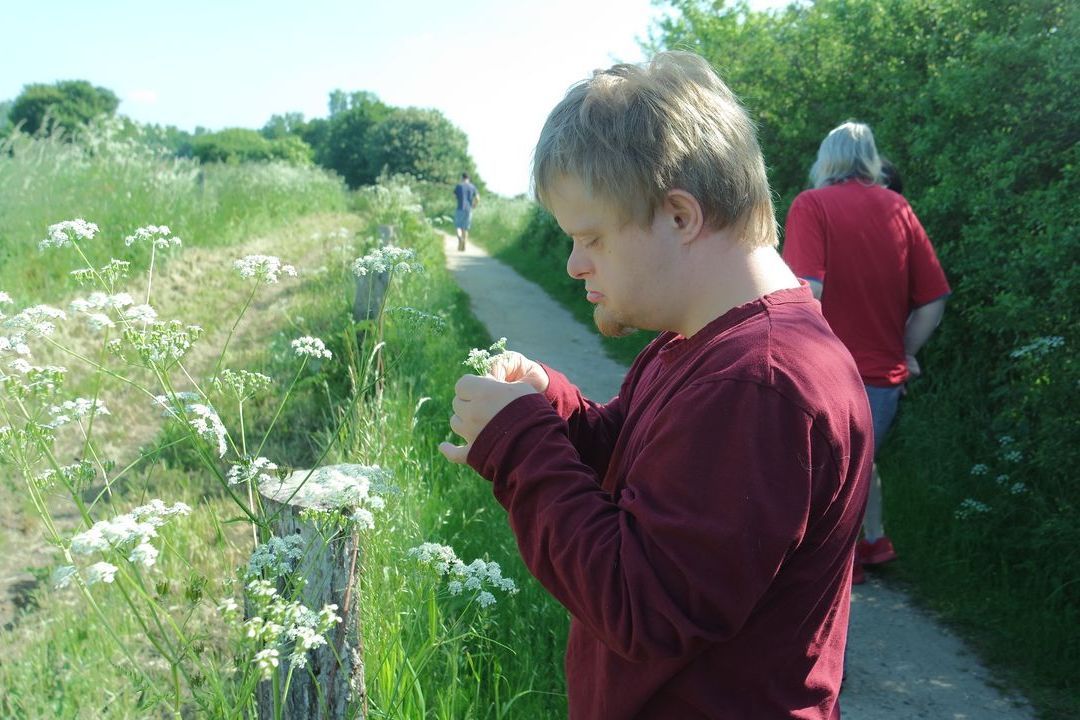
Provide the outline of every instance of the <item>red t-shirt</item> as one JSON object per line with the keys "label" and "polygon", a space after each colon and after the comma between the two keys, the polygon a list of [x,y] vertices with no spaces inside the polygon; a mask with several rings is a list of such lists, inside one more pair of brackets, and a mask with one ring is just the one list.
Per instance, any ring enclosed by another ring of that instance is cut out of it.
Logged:
{"label": "red t-shirt", "polygon": [[913,309],[949,294],[951,290],[927,234],[906,200],[898,193],[854,179],[842,183],[804,192],[797,196],[789,211],[786,222],[783,256],[797,276],[823,282],[822,312],[836,334],[850,351],[866,385],[895,386],[905,381],[908,376],[903,340],[907,318]]}
{"label": "red t-shirt", "polygon": [[473,443],[468,462],[494,485],[530,571],[573,615],[565,665],[572,720],[736,718],[836,719],[847,629],[853,548],[860,526],[872,456],[871,421],[866,396],[851,357],[829,329],[807,286],[774,293],[729,311],[690,338],[664,332],[636,358],[617,397],[605,405],[586,400],[564,376],[549,368],[549,391],[516,399],[494,417]]}

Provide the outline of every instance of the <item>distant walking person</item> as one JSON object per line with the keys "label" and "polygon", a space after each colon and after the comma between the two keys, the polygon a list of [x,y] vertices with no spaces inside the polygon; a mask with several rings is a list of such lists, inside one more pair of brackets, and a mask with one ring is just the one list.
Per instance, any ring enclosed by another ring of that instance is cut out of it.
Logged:
{"label": "distant walking person", "polygon": [[[875,454],[881,446],[895,416],[906,379],[921,374],[915,356],[940,323],[950,287],[926,232],[904,197],[882,186],[886,181],[870,127],[848,121],[831,131],[821,144],[810,174],[814,188],[797,195],[787,215],[783,255],[797,276],[809,282],[832,329],[852,353],[866,389],[873,417]],[[896,552],[883,527],[881,481],[875,463],[863,526],[864,538],[857,547],[852,583],[863,582],[862,565],[881,564],[895,559]]]}
{"label": "distant walking person", "polygon": [[479,192],[475,185],[471,183],[467,173],[462,173],[461,180],[454,188],[454,192],[457,202],[455,214],[455,224],[458,241],[458,251],[464,251],[468,238],[468,234],[471,224],[471,212],[479,203]]}

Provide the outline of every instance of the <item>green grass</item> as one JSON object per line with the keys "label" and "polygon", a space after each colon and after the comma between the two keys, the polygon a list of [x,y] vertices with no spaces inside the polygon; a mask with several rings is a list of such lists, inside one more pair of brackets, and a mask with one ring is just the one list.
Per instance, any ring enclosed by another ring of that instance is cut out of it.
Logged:
{"label": "green grass", "polygon": [[[309,467],[331,446],[324,462],[378,463],[393,472],[396,488],[365,541],[361,598],[371,718],[565,717],[566,709],[562,659],[568,622],[565,612],[526,574],[503,513],[485,482],[467,468],[447,463],[435,448],[450,435],[447,424],[454,381],[465,371],[461,363],[470,348],[491,342],[469,313],[467,299],[446,274],[437,235],[412,211],[408,190],[394,186],[362,192],[347,202],[364,213],[359,217],[326,215],[280,218],[272,230],[272,210],[253,211],[266,244],[300,267],[303,276],[267,301],[255,300],[258,316],[231,347],[226,366],[261,371],[285,383],[297,366],[288,341],[305,333],[324,338],[335,357],[305,371],[263,454],[294,467]],[[215,608],[221,598],[236,595],[235,572],[250,551],[250,531],[194,451],[166,445],[185,436],[168,424],[150,445],[162,448],[128,476],[111,502],[95,509],[95,518],[107,517],[153,498],[187,502],[195,509],[190,517],[172,522],[160,532],[170,551],[163,553],[146,592],[184,626],[190,642],[184,675],[175,682],[169,666],[154,650],[114,585],[92,587],[100,615],[75,593],[54,591],[46,581],[33,593],[33,601],[1,639],[10,650],[0,661],[0,716],[16,718],[140,718],[160,715],[179,698],[185,715],[213,705],[212,696],[243,703],[242,689],[229,678],[236,665],[237,630]],[[416,247],[429,272],[396,280],[388,301],[440,316],[447,325],[437,333],[389,313],[382,353],[386,374],[382,393],[359,381],[369,368],[374,328],[352,322],[353,281],[348,261],[368,250],[377,225],[389,222],[399,227],[399,244]],[[240,242],[252,244],[225,216],[218,216],[220,246],[184,247],[167,268],[198,284],[172,312],[199,318],[210,334],[231,324],[236,282],[227,266]],[[484,613],[440,591],[409,564],[407,549],[428,541],[451,544],[466,562],[477,557],[497,561],[522,590]],[[16,290],[21,304],[70,293],[64,262],[56,261],[48,274],[22,280]],[[253,437],[267,428],[276,407],[273,398],[250,404],[244,421]],[[141,225],[144,214],[173,225],[165,210],[149,204],[109,218],[110,225]],[[11,252],[10,278],[24,278],[23,269],[39,260],[35,250]],[[195,272],[191,257],[226,265],[215,272]],[[8,504],[19,505],[17,485],[1,490]],[[235,431],[235,414],[222,410],[222,418]],[[88,193],[86,207],[107,202]],[[221,170],[244,176],[245,165]],[[48,568],[33,571],[44,579]]]}
{"label": "green grass", "polygon": [[221,247],[270,229],[289,218],[313,212],[343,210],[348,200],[341,180],[319,169],[279,163],[201,166],[193,160],[172,158],[133,142],[116,140],[106,125],[84,143],[74,144],[58,138],[32,138],[18,133],[0,143],[0,287],[15,296],[23,286],[48,295],[69,286],[58,265],[34,261],[40,257],[37,244],[50,224],[79,217],[98,224],[102,230],[94,244],[117,259],[146,260],[144,249],[126,247],[123,239],[141,225],[167,225],[190,247]]}

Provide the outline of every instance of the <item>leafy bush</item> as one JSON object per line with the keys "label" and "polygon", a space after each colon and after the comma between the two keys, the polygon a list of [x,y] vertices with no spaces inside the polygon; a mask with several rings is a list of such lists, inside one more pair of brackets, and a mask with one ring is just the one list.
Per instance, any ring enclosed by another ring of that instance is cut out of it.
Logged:
{"label": "leafy bush", "polygon": [[314,152],[303,140],[293,134],[269,140],[257,131],[243,128],[232,128],[213,133],[203,134],[195,137],[192,142],[192,154],[202,162],[239,162],[279,160],[301,165],[310,164]]}
{"label": "leafy bush", "polygon": [[[1059,0],[937,0],[821,0],[769,14],[750,12],[744,4],[725,10],[710,2],[677,0],[657,40],[664,47],[693,49],[710,60],[755,115],[781,218],[802,188],[819,142],[831,128],[852,116],[873,126],[879,149],[897,165],[904,179],[905,192],[935,243],[954,290],[942,327],[924,352],[925,377],[912,385],[895,438],[883,457],[890,530],[903,549],[903,569],[954,618],[977,617],[990,654],[1041,674],[1040,684],[1071,695],[1077,708],[1075,667],[1080,663],[1080,635],[1059,631],[1074,626],[1080,613],[1080,534],[1074,521],[1080,493],[1074,474],[1080,446],[1075,400],[1080,381],[1073,352],[1080,286],[1080,244],[1077,237],[1080,94],[1070,91],[1079,77],[1080,6]],[[987,474],[969,472],[985,464]]]}

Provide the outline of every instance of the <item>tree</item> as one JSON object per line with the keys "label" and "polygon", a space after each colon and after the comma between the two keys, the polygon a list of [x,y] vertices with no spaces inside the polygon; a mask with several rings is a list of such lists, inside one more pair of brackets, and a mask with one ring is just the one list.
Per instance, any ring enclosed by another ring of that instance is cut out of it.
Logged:
{"label": "tree", "polygon": [[455,181],[463,171],[475,176],[475,164],[467,152],[467,136],[436,109],[394,108],[372,131],[368,144],[371,164],[380,173],[384,168],[391,174],[408,174],[421,180],[446,183]]}
{"label": "tree", "polygon": [[9,116],[13,101],[9,100],[0,101],[0,138],[6,137],[10,132],[12,128],[12,124]]}
{"label": "tree", "polygon": [[119,99],[112,91],[102,87],[95,87],[85,80],[61,81],[51,85],[33,84],[25,86],[22,93],[15,99],[10,111],[10,121],[16,125],[22,122],[22,131],[33,134],[44,128],[47,116],[57,126],[70,133],[75,132],[93,118],[103,115],[113,117],[119,105]]}
{"label": "tree", "polygon": [[353,188],[374,183],[381,167],[374,161],[369,135],[373,128],[388,115],[391,109],[370,93],[355,93],[348,95],[337,89],[331,95],[331,111],[325,144],[320,147],[317,156],[321,164],[334,170],[343,177],[348,185]]}

